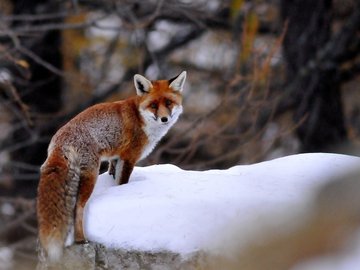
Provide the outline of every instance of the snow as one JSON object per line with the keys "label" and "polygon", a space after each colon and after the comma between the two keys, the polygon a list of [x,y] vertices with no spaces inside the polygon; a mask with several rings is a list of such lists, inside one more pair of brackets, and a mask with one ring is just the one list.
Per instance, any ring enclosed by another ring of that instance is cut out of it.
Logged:
{"label": "snow", "polygon": [[0,261],[1,269],[6,270],[14,269],[13,266],[13,261],[14,253],[12,249],[7,247],[0,247]]}
{"label": "snow", "polygon": [[[251,165],[235,166],[227,170],[185,171],[173,165],[155,165],[147,167],[136,167],[127,185],[115,186],[112,179],[107,173],[100,175],[94,191],[85,209],[85,233],[88,239],[115,248],[133,249],[144,251],[170,251],[185,255],[200,250],[210,250],[214,252],[222,248],[216,245],[216,236],[234,222],[244,228],[244,232],[254,231],[262,217],[271,214],[281,213],[285,209],[292,209],[296,212],[305,209],[321,185],[359,165],[360,158],[344,155],[316,153],[295,155]],[[246,242],[252,233],[244,233],[240,240]],[[269,219],[269,223],[276,225],[276,219]]]}

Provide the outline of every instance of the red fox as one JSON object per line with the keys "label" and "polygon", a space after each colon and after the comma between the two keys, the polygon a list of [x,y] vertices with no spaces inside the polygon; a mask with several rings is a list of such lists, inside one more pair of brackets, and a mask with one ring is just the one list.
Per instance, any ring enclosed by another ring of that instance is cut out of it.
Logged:
{"label": "red fox", "polygon": [[38,188],[37,210],[40,244],[44,251],[47,258],[51,261],[58,261],[62,256],[64,247],[85,240],[83,229],[83,211],[86,203],[91,194],[97,178],[101,161],[107,158],[110,162],[109,173],[113,174],[116,183],[121,184],[127,183],[136,163],[150,154],[158,142],[176,121],[182,112],[182,92],[186,77],[186,72],[184,71],[173,79],[167,80],[150,81],[137,73],[134,77],[134,81],[137,96],[121,101],[98,104],[87,109],[76,116],[56,132],[51,141],[48,148],[48,156],[45,162],[41,167],[40,180]]}

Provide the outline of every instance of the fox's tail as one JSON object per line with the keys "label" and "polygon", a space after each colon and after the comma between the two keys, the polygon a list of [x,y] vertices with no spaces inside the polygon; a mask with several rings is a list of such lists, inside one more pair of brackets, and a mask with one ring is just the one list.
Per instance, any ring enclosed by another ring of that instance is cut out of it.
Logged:
{"label": "fox's tail", "polygon": [[66,152],[59,149],[54,149],[49,155],[44,165],[42,166],[40,180],[38,188],[37,209],[39,232],[39,238],[41,246],[45,252],[47,257],[51,261],[58,261],[62,257],[64,247],[70,245],[74,242],[74,221],[76,201],[80,177],[80,167],[78,154],[74,148],[69,148]]}

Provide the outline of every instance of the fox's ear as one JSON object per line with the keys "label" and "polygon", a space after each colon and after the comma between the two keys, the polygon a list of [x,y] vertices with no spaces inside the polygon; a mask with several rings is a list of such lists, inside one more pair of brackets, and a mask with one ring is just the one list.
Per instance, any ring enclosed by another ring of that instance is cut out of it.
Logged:
{"label": "fox's ear", "polygon": [[149,92],[152,87],[153,87],[151,81],[150,81],[143,76],[141,75],[137,74],[135,75],[134,76],[134,82],[137,94],[137,95],[141,96]]}
{"label": "fox's ear", "polygon": [[169,87],[176,91],[182,92],[183,88],[186,78],[186,71],[182,71],[179,75],[169,80]]}

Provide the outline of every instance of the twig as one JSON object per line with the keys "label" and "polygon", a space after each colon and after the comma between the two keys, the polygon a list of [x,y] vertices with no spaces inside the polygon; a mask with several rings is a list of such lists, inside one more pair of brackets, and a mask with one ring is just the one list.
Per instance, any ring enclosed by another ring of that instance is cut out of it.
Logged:
{"label": "twig", "polygon": [[20,108],[28,126],[30,128],[34,126],[34,124],[32,120],[30,115],[29,108],[25,103],[23,103],[17,91],[10,81],[4,81],[0,82],[0,88],[3,88],[13,100]]}
{"label": "twig", "polygon": [[[95,27],[106,30],[113,29],[118,29],[120,28],[107,27],[97,24],[97,22],[107,17],[107,13],[106,15],[101,16],[82,23],[49,23],[38,25],[30,25],[17,27],[12,29],[11,32],[15,35],[21,35],[34,33],[37,34],[41,32],[46,32],[54,30],[61,30],[78,29],[82,29],[90,27]],[[8,36],[9,32],[10,31],[6,31],[2,30],[1,32],[0,30],[0,37],[3,36]]]}
{"label": "twig", "polygon": [[68,12],[61,12],[60,13],[56,13],[36,14],[29,14],[13,15],[1,16],[0,19],[2,21],[16,21],[29,22],[47,20],[62,19],[67,17],[72,14]]}
{"label": "twig", "polygon": [[20,40],[13,31],[6,31],[5,30],[6,36],[9,36],[13,43],[16,50],[17,50],[24,54],[33,60],[37,63],[43,66],[55,74],[61,76],[65,76],[65,73],[46,61],[45,61],[37,55],[23,46],[21,44]]}

